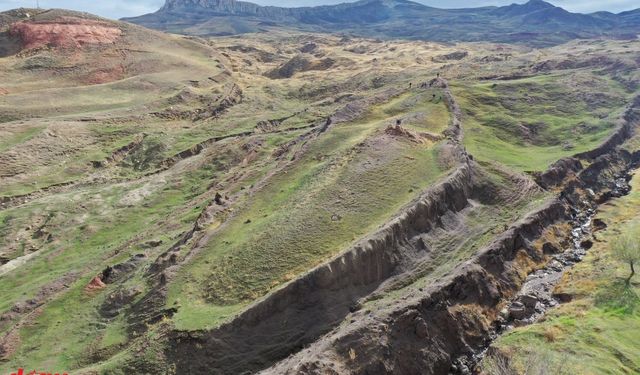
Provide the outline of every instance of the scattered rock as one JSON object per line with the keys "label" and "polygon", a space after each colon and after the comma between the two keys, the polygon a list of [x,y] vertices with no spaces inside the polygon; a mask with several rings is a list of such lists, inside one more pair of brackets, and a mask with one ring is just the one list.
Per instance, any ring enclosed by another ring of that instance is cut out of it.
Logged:
{"label": "scattered rock", "polygon": [[526,316],[526,309],[524,305],[520,302],[514,302],[509,308],[509,316],[513,319],[524,319]]}
{"label": "scattered rock", "polygon": [[112,266],[110,266],[103,270],[100,276],[101,282],[106,284],[110,284],[120,280],[137,268],[139,265],[146,257],[144,254],[137,254],[130,259],[126,262],[122,263]]}

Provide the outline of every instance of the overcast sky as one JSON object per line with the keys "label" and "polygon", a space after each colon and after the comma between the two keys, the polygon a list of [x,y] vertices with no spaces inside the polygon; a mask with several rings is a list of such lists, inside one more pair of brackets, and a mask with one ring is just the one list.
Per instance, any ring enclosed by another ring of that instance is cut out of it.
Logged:
{"label": "overcast sky", "polygon": [[[119,18],[129,16],[134,16],[152,12],[156,10],[163,4],[165,0],[39,0],[41,8],[62,8],[80,10],[111,18]],[[571,11],[587,13],[602,10],[617,12],[638,8],[640,4],[639,0],[550,0],[556,5]],[[527,1],[525,0],[415,0],[427,5],[444,8],[467,7],[476,7],[488,5],[507,5],[515,2],[522,3]],[[290,6],[300,6],[330,4],[345,2],[345,0],[257,0],[253,2],[265,5]],[[35,7],[37,0],[0,0],[0,11],[21,7]]]}

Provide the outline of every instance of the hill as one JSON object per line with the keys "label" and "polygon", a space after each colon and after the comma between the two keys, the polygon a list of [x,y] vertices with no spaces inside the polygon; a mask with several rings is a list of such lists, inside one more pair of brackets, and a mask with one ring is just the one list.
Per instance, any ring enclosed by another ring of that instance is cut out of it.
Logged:
{"label": "hill", "polygon": [[292,8],[266,7],[246,2],[231,0],[212,0],[202,1],[180,0],[168,0],[162,8],[154,13],[124,20],[164,31],[198,35],[230,35],[267,30],[274,27],[286,27],[310,31],[337,32],[361,36],[439,41],[444,42],[473,41],[512,42],[534,45],[554,45],[573,39],[600,36],[626,37],[637,34],[640,29],[640,24],[631,12],[603,16],[572,13],[540,0],[532,0],[525,4],[514,4],[502,7],[488,7],[468,9],[437,9],[407,0],[363,0],[331,6]]}
{"label": "hill", "polygon": [[[526,314],[559,311],[574,295],[570,287],[552,296],[559,277],[537,277],[538,273],[571,272],[593,250],[607,246],[597,242],[603,216],[593,216],[617,203],[626,210],[608,210],[607,216],[634,215],[637,195],[628,195],[628,174],[639,165],[640,40],[582,39],[544,49],[505,43],[442,43],[400,39],[387,40],[273,28],[271,32],[222,37],[172,35],[76,12],[23,9],[0,14],[3,51],[0,63],[0,373],[13,373],[19,368],[84,375],[129,373],[266,374],[370,373],[464,374],[479,366],[486,347],[501,353],[507,340],[537,339],[540,329]],[[616,363],[617,349],[633,360],[639,344],[631,338],[603,347],[588,337],[578,347],[596,349],[609,366],[593,371],[598,374],[634,370],[628,361]],[[561,325],[567,339],[550,347],[572,354],[571,329],[579,325]],[[532,335],[499,328],[520,324],[531,326]],[[511,7],[509,19],[531,12]],[[340,17],[327,8],[324,20]],[[411,8],[413,2],[384,2]],[[243,12],[263,12],[249,5]]]}

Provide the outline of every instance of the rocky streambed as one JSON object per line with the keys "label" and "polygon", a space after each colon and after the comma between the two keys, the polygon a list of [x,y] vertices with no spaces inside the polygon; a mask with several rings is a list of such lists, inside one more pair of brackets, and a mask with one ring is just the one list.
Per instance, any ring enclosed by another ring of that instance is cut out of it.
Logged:
{"label": "rocky streambed", "polygon": [[[551,246],[544,248],[544,252],[551,255],[551,259],[546,266],[528,275],[521,289],[500,313],[494,324],[494,330],[487,337],[487,342],[485,347],[475,353],[461,357],[454,361],[449,374],[462,375],[480,374],[478,364],[482,361],[492,343],[501,335],[515,328],[532,324],[542,318],[549,309],[571,300],[571,296],[554,292],[566,271],[583,260],[593,245],[593,232],[606,228],[606,224],[598,219],[594,219],[598,206],[604,202],[590,189],[586,189],[587,197],[581,201],[578,207],[572,207],[571,218],[570,246],[565,249],[558,249]],[[627,195],[631,189],[630,183],[631,174],[614,177],[611,189],[606,195],[606,199],[617,198]]]}

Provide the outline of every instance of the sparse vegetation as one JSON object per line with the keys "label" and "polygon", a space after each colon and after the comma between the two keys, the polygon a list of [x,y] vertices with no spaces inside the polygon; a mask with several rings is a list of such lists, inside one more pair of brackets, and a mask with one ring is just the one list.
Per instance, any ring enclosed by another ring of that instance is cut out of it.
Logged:
{"label": "sparse vegetation", "polygon": [[[211,372],[244,374],[311,344],[316,335],[351,326],[359,312],[384,334],[406,306],[421,306],[420,299],[461,270],[476,268],[468,261],[528,215],[553,201],[558,191],[541,189],[527,172],[542,171],[558,159],[596,148],[612,133],[637,90],[637,45],[633,41],[581,40],[553,48],[533,49],[512,45],[444,44],[406,40],[378,40],[278,30],[241,37],[196,38],[152,32],[139,27],[58,10],[42,12],[42,22],[102,23],[119,37],[95,44],[72,43],[62,49],[53,42],[31,49],[4,32],[10,23],[28,16],[22,10],[0,15],[0,195],[0,373],[23,367],[91,374],[186,372],[176,357],[197,336],[189,356],[222,357],[233,364]],[[632,233],[623,224],[636,220],[639,182],[634,178],[634,193],[599,213],[610,224],[586,260],[567,275],[561,286],[577,298],[551,312],[544,322],[517,329],[498,340],[495,361],[486,365],[497,373],[558,374],[560,363],[569,371],[639,373],[637,282],[627,274],[639,259],[630,257],[637,235],[619,236],[624,246],[614,246],[614,233]],[[338,267],[323,268],[326,278],[314,279],[317,284],[342,276],[353,283],[321,291],[324,299],[309,302],[320,314],[309,319],[327,324],[314,331],[293,327],[285,314],[268,317],[276,332],[229,335],[231,355],[206,352],[212,332],[224,331],[235,318],[342,253],[363,275],[343,275]],[[357,255],[345,252],[418,204],[426,212],[413,218],[410,234],[392,226],[388,242],[366,243]],[[431,328],[410,316],[405,330],[426,343]],[[442,197],[429,208],[418,197],[444,180]],[[354,346],[343,353],[351,365],[369,354]],[[486,323],[471,302],[457,312]],[[249,341],[279,341],[254,353]],[[215,27],[250,30],[251,26],[228,22]],[[447,178],[468,167],[458,187]],[[451,125],[462,119],[462,146]],[[540,265],[528,258],[514,274]],[[631,156],[640,144],[635,138],[624,145]],[[122,271],[121,278],[108,280],[105,269]],[[497,288],[479,292],[498,299],[503,291]],[[359,257],[371,257],[366,270],[357,262]],[[392,249],[397,252],[374,253],[374,247]],[[617,247],[625,264],[614,261]],[[459,296],[477,293],[466,289]]]}
{"label": "sparse vegetation", "polygon": [[[596,234],[599,240],[589,252],[586,259],[567,273],[555,292],[573,296],[572,300],[547,313],[545,319],[533,325],[515,329],[499,339],[495,346],[499,351],[508,355],[512,364],[521,367],[528,359],[532,348],[543,353],[553,353],[563,358],[563,368],[571,373],[598,374],[626,374],[640,371],[640,348],[637,344],[636,333],[640,328],[640,287],[635,282],[625,283],[629,270],[629,263],[619,261],[614,252],[615,244],[628,233],[632,233],[640,205],[640,180],[636,174],[632,181],[632,193],[606,206],[597,217],[607,223],[607,229]],[[554,331],[553,340],[547,339],[549,331]]]}
{"label": "sparse vegetation", "polygon": [[630,275],[626,280],[626,284],[629,285],[635,273],[635,265],[640,262],[640,242],[638,239],[640,236],[640,225],[637,223],[633,223],[627,227],[622,229],[622,233],[612,241],[612,255],[618,260],[629,265],[630,271]]}
{"label": "sparse vegetation", "polygon": [[516,367],[512,362],[509,356],[503,353],[491,353],[484,359],[483,364],[482,373],[488,375],[568,375],[575,374],[566,368],[567,356],[560,356],[554,352],[531,348],[523,356],[521,363]]}

